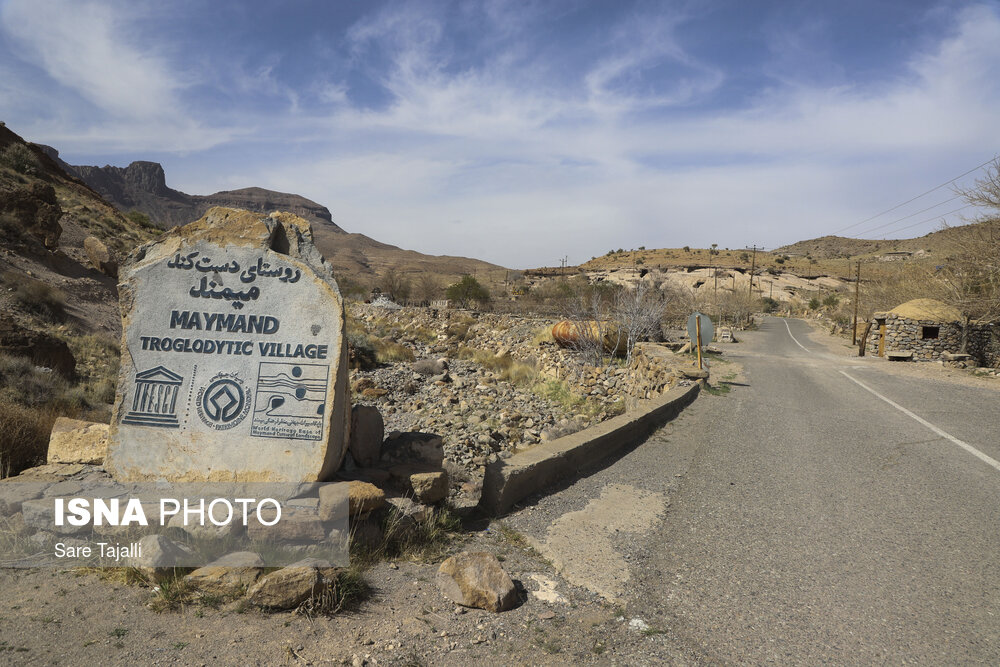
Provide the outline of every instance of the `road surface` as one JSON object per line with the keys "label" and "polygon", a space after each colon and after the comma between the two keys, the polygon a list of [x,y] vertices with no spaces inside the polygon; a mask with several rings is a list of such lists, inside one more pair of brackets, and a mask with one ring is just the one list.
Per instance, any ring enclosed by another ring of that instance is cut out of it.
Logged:
{"label": "road surface", "polygon": [[[629,658],[640,662],[896,664],[1000,663],[1000,405],[1000,391],[897,375],[885,360],[854,359],[828,354],[804,321],[767,318],[759,331],[746,333],[740,344],[725,346],[726,356],[742,364],[745,382],[726,396],[703,396],[677,420],[624,457],[510,517],[512,524],[533,538],[570,581],[598,592],[646,624],[649,640],[629,651]],[[726,375],[725,364],[713,368],[715,381]]]}

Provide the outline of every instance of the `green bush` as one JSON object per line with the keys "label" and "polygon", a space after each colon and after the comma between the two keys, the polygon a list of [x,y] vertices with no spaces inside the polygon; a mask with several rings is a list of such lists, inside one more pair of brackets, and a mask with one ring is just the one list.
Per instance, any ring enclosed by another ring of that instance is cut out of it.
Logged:
{"label": "green bush", "polygon": [[33,174],[39,169],[40,165],[38,158],[35,154],[27,145],[20,143],[15,143],[8,146],[0,155],[0,163],[22,174]]}
{"label": "green bush", "polygon": [[485,302],[490,300],[490,292],[476,280],[473,276],[465,275],[460,281],[449,286],[446,291],[446,295],[447,299],[460,302],[464,304],[470,301],[478,301]]}
{"label": "green bush", "polygon": [[816,297],[812,297],[808,303],[808,308],[811,310],[816,310],[820,308],[821,304],[820,300]]}

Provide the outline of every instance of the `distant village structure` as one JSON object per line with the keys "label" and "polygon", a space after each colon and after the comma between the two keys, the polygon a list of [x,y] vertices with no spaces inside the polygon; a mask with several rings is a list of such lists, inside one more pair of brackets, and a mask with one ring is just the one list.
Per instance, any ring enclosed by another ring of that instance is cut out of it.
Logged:
{"label": "distant village structure", "polygon": [[[919,361],[948,361],[961,360],[962,334],[962,315],[958,310],[939,301],[931,299],[916,299],[900,305],[888,312],[875,314],[873,330],[867,341],[867,354],[893,359],[911,359]],[[981,366],[996,366],[1000,361],[1000,350],[997,345],[997,337],[1000,333],[1000,322],[970,322],[966,350],[970,360]]]}

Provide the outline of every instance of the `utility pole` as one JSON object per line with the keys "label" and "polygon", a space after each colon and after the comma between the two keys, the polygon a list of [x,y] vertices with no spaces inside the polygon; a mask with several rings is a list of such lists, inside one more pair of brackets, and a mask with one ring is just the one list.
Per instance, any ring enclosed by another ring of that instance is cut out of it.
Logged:
{"label": "utility pole", "polygon": [[718,285],[718,267],[713,267],[714,279],[714,296],[713,296],[715,304],[716,310],[716,314],[718,314],[718,301],[717,297]]}
{"label": "utility pole", "polygon": [[[752,258],[752,263],[750,272],[750,276],[748,292],[748,298],[752,299],[753,277],[754,277],[756,253],[758,249],[756,245],[752,246],[753,253]],[[759,248],[762,250],[764,248]]]}
{"label": "utility pole", "polygon": [[857,345],[857,332],[858,316],[859,302],[860,280],[860,271],[861,261],[858,260],[857,264],[855,296],[854,303],[853,328],[852,337],[852,345]]}

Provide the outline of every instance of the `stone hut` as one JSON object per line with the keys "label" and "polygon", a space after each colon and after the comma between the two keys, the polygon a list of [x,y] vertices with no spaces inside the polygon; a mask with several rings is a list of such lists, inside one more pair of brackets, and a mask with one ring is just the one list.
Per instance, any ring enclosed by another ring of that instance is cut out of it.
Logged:
{"label": "stone hut", "polygon": [[[961,349],[963,317],[957,309],[934,299],[915,299],[900,305],[888,312],[875,314],[873,330],[867,341],[867,353],[892,359],[911,359],[919,361],[954,360]],[[994,322],[974,322],[969,324],[967,351],[972,361],[982,366],[995,366],[1000,364],[1000,326]]]}

